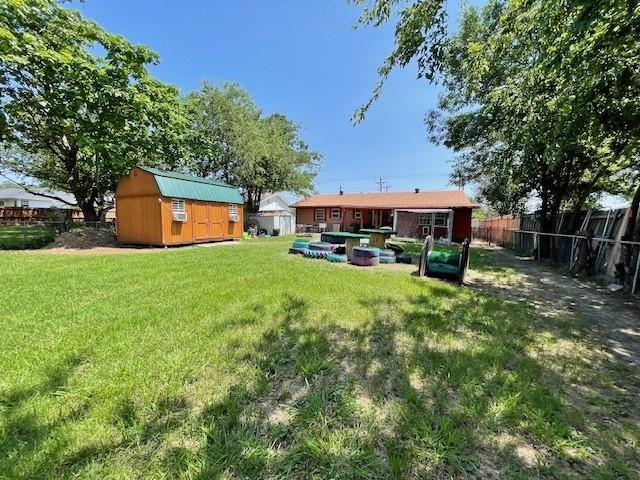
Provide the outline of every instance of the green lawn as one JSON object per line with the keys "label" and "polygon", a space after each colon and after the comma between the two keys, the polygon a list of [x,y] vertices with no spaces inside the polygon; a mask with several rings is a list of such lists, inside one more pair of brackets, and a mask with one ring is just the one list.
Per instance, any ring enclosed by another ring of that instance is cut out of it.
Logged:
{"label": "green lawn", "polygon": [[0,226],[0,250],[11,250],[38,249],[50,243],[54,240],[55,235],[53,230],[47,227],[41,226]]}
{"label": "green lawn", "polygon": [[637,399],[610,392],[636,372],[612,363],[579,333],[584,326],[576,321],[541,319],[528,306],[509,304],[442,281],[424,281],[396,267],[369,269],[329,263],[286,254],[290,238],[276,238],[226,246],[116,255],[59,255],[5,252],[0,254],[0,277],[8,280],[0,293],[3,312],[0,321],[0,478],[330,478],[555,477],[638,478],[639,428],[630,412],[637,412]]}

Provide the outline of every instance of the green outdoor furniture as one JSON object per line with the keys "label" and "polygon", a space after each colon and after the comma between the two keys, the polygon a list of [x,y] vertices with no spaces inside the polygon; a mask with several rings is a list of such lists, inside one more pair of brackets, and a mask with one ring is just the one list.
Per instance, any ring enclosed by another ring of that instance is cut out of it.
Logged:
{"label": "green outdoor furniture", "polygon": [[368,235],[349,233],[351,232],[324,232],[321,236],[321,240],[332,243],[345,243],[345,252],[350,261],[351,260],[353,248],[359,246],[362,239],[366,239],[370,237]]}
{"label": "green outdoor furniture", "polygon": [[427,236],[423,244],[419,266],[419,275],[436,277],[457,279],[459,284],[463,285],[466,273],[469,263],[469,240],[465,239],[459,252],[455,252],[437,251],[433,250],[433,240],[431,236]]}

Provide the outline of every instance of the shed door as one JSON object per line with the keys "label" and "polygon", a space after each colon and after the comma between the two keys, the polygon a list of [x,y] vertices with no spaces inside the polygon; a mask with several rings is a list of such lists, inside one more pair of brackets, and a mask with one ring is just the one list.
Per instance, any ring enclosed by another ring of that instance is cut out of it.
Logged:
{"label": "shed door", "polygon": [[195,241],[202,240],[209,240],[209,221],[207,204],[202,202],[194,202],[192,207],[193,221],[193,235]]}
{"label": "shed door", "polygon": [[223,214],[224,214],[222,206],[218,205],[209,205],[209,214],[211,230],[210,233],[212,239],[219,239],[223,238]]}
{"label": "shed door", "polygon": [[291,217],[289,216],[284,215],[279,217],[280,219],[280,234],[283,235],[288,235],[292,233],[291,224]]}

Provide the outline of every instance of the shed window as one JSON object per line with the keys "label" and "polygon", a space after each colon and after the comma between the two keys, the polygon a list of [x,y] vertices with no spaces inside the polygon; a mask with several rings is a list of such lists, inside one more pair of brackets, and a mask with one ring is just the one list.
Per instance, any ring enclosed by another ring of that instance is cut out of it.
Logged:
{"label": "shed window", "polygon": [[28,208],[29,206],[29,200],[21,200],[20,205],[20,206],[24,208]]}
{"label": "shed window", "polygon": [[448,226],[449,217],[448,213],[436,213],[435,216],[434,225],[437,226]]}
{"label": "shed window", "polygon": [[228,208],[229,215],[238,215],[238,208],[237,204],[230,204],[229,203]]}
{"label": "shed window", "polygon": [[180,213],[185,213],[185,203],[183,199],[172,199],[172,212],[173,214]]}
{"label": "shed window", "polygon": [[421,226],[430,226],[431,224],[432,219],[432,215],[429,213],[421,213],[419,214],[418,225]]}
{"label": "shed window", "polygon": [[334,219],[339,219],[340,217],[340,209],[338,208],[332,208],[331,211],[331,218]]}
{"label": "shed window", "polygon": [[361,210],[354,210],[354,218],[357,219],[361,218]]}
{"label": "shed window", "polygon": [[324,209],[316,209],[315,212],[315,221],[318,222],[324,222],[325,220],[325,213]]}

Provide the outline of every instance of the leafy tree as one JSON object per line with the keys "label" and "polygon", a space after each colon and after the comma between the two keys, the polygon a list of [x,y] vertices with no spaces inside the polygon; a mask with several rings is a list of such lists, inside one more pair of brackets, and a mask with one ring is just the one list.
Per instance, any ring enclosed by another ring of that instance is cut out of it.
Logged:
{"label": "leafy tree", "polygon": [[0,142],[20,153],[0,158],[1,166],[15,173],[38,179],[44,185],[73,193],[86,221],[97,221],[112,204],[112,197],[118,177],[137,163],[171,164],[184,154],[180,144],[186,124],[180,110],[177,90],[149,77],[146,66],[158,61],[157,55],[145,47],[132,45],[122,37],[105,32],[99,25],[82,17],[79,12],[62,7],[53,0],[5,0],[0,5]]}
{"label": "leafy tree", "polygon": [[[637,32],[640,27],[640,8],[622,0],[547,2],[543,0],[513,1],[490,1],[481,13],[473,7],[465,8],[460,29],[455,35],[447,35],[443,2],[426,0],[377,0],[361,16],[361,22],[376,25],[398,16],[394,50],[380,69],[381,80],[373,95],[372,102],[392,68],[405,66],[417,58],[419,77],[440,81],[445,89],[437,111],[427,116],[427,124],[434,140],[445,144],[459,152],[452,179],[458,183],[478,182],[481,196],[502,214],[520,210],[528,196],[537,195],[542,203],[544,231],[551,231],[559,209],[571,207],[577,210],[601,192],[620,193],[629,188],[628,180],[637,169],[640,85],[637,67],[640,61]],[[358,119],[368,107],[370,102],[355,114]]]}
{"label": "leafy tree", "polygon": [[300,127],[281,114],[264,117],[247,92],[235,84],[227,83],[217,86],[205,83],[200,91],[190,93],[185,100],[190,124],[189,139],[191,159],[188,163],[188,169],[199,176],[219,178],[242,189],[247,201],[247,211],[257,213],[263,192],[284,190],[300,194],[304,194],[312,190],[315,173],[320,157],[318,153],[310,150],[300,138]]}
{"label": "leafy tree", "polygon": [[438,107],[445,117],[432,116],[430,125],[432,132],[437,130],[445,144],[465,154],[456,162],[454,175],[459,182],[477,181],[486,186],[482,194],[500,210],[518,207],[518,200],[534,194],[542,200],[542,231],[551,232],[560,209],[570,207],[579,210],[590,198],[602,192],[620,193],[629,187],[625,181],[634,167],[633,152],[638,144],[631,127],[622,136],[620,123],[607,125],[592,106],[594,92],[583,92],[583,84],[574,78],[576,65],[565,63],[564,58],[577,44],[559,44],[557,39],[574,31],[584,18],[584,11],[579,7],[559,7],[557,3],[530,2],[534,4],[490,2],[480,15],[474,7],[467,9],[459,32],[449,40],[446,61],[443,68],[445,91]]}

